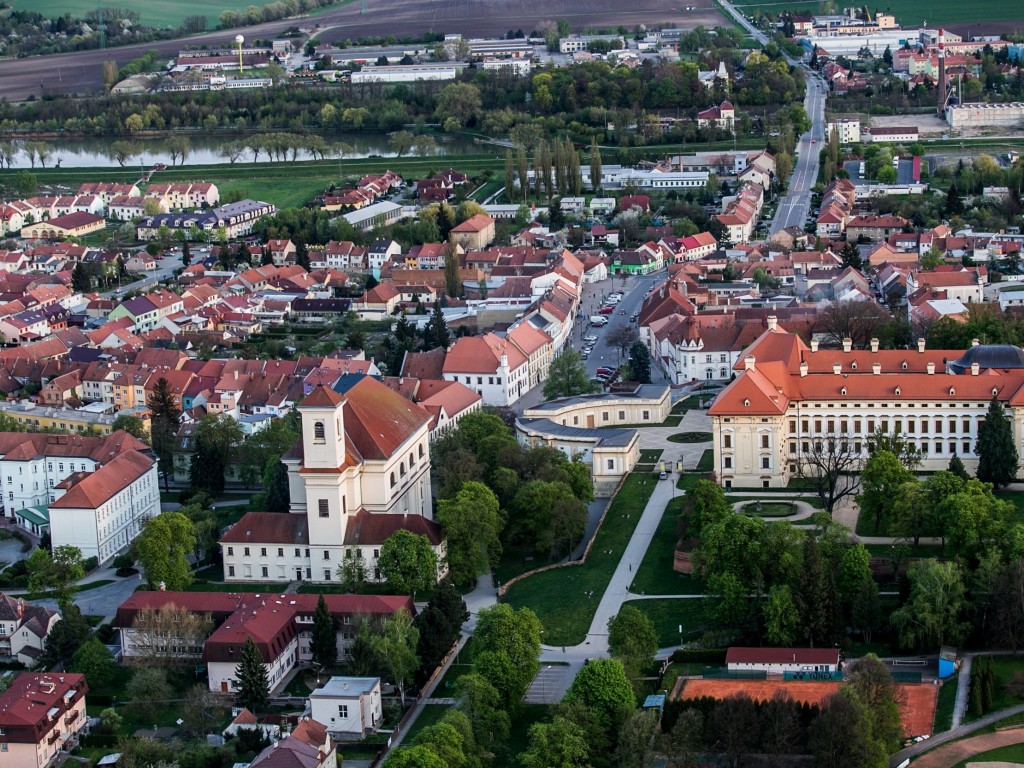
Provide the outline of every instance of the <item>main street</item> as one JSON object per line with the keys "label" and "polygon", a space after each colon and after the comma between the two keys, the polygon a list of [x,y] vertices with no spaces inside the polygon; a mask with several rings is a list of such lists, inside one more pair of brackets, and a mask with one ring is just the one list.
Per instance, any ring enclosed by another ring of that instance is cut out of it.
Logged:
{"label": "main street", "polygon": [[[780,202],[769,231],[773,234],[790,226],[796,226],[803,229],[810,211],[811,191],[816,182],[818,174],[820,144],[825,140],[824,110],[827,90],[822,80],[801,61],[786,57],[791,66],[799,66],[804,69],[807,86],[804,105],[811,122],[811,129],[799,137],[796,147],[796,162],[786,194]],[[767,44],[768,38],[748,21],[744,15],[727,0],[719,0],[719,5],[752,37],[763,45]]]}

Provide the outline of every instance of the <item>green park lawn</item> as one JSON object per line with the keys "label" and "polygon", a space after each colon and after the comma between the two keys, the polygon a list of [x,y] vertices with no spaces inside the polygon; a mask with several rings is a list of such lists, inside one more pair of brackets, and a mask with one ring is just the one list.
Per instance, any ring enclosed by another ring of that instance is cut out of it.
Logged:
{"label": "green park lawn", "polygon": [[954,768],[966,768],[966,765],[981,762],[1024,763],[1024,744],[1016,744],[995,749],[975,755],[957,764]]}
{"label": "green park lawn", "polygon": [[637,594],[658,595],[700,594],[700,586],[692,576],[678,573],[673,570],[675,544],[677,537],[677,520],[683,506],[683,497],[678,497],[669,502],[645,556],[632,583],[632,591]]}
{"label": "green park lawn", "polygon": [[682,474],[676,482],[678,489],[689,490],[708,473],[712,471],[714,466],[713,449],[708,449],[704,451],[695,468],[687,471]]}
{"label": "green park lawn", "polygon": [[655,486],[657,480],[644,473],[631,473],[611,504],[586,562],[578,566],[570,566],[534,575],[512,585],[503,599],[515,608],[528,607],[538,614],[544,630],[542,642],[549,645],[574,645],[583,642],[602,596]]}
{"label": "green park lawn", "polygon": [[670,435],[666,438],[669,442],[685,444],[711,442],[713,435],[709,432],[684,432]]}
{"label": "green park lawn", "polygon": [[659,647],[668,647],[699,638],[703,633],[712,627],[712,621],[707,611],[705,599],[700,598],[692,599],[658,599],[629,601],[629,605],[636,608],[650,618],[658,635]]}
{"label": "green park lawn", "polygon": [[935,711],[934,726],[934,733],[940,733],[949,730],[952,724],[952,719],[958,685],[958,676],[954,675],[951,679],[944,682],[940,689]]}

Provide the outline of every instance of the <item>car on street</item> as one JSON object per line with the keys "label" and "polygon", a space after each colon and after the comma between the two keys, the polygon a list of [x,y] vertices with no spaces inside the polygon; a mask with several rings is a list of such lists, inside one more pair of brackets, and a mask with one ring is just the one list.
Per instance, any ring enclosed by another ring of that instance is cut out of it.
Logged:
{"label": "car on street", "polygon": [[659,480],[663,480],[667,479],[668,476],[666,471],[661,471],[659,474]]}
{"label": "car on street", "polygon": [[596,372],[598,375],[603,374],[610,375],[614,373],[616,369],[609,367],[603,366],[597,368]]}
{"label": "car on street", "polygon": [[589,334],[583,337],[583,341],[591,343],[595,343],[598,339],[597,335]]}
{"label": "car on street", "polygon": [[599,314],[604,315],[609,315],[614,313],[614,307],[610,306],[603,306],[598,312]]}
{"label": "car on street", "polygon": [[585,349],[581,355],[581,360],[587,360],[589,357],[590,352],[586,350]]}

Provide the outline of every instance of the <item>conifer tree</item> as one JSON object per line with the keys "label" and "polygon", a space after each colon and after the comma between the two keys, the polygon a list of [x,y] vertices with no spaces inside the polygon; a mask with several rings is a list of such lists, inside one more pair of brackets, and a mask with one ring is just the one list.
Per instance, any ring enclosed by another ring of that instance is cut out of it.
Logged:
{"label": "conifer tree", "polygon": [[269,683],[265,666],[258,647],[253,639],[248,637],[242,649],[240,661],[235,670],[238,685],[236,697],[239,704],[254,713],[265,711],[269,705]]}
{"label": "conifer tree", "polygon": [[151,413],[151,429],[152,447],[159,460],[160,470],[164,478],[165,490],[168,490],[169,476],[173,468],[173,448],[179,425],[181,411],[170,389],[170,385],[166,378],[161,377],[157,381],[147,403]]}
{"label": "conifer tree", "polygon": [[994,394],[987,413],[978,427],[978,437],[975,450],[979,457],[977,476],[979,480],[991,483],[997,488],[1007,485],[1015,479],[1018,465],[1018,455],[1014,442],[1012,428],[1007,418],[1003,407]]}
{"label": "conifer tree", "polygon": [[313,618],[313,624],[311,642],[311,652],[314,663],[324,668],[334,666],[337,661],[337,636],[333,619],[330,614],[323,595],[321,594],[318,599]]}
{"label": "conifer tree", "polygon": [[949,472],[955,475],[965,482],[970,479],[970,477],[963,462],[958,455],[954,454],[949,463],[947,468]]}

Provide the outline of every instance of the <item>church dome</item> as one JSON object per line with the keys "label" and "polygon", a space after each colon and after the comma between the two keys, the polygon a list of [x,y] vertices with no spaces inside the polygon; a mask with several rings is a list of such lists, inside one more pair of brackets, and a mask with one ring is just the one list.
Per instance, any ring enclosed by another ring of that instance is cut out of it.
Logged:
{"label": "church dome", "polygon": [[956,374],[970,373],[973,364],[977,363],[980,370],[993,369],[1024,369],[1024,350],[1017,346],[1006,344],[995,344],[991,345],[976,345],[971,347],[958,359],[947,364],[948,372]]}

